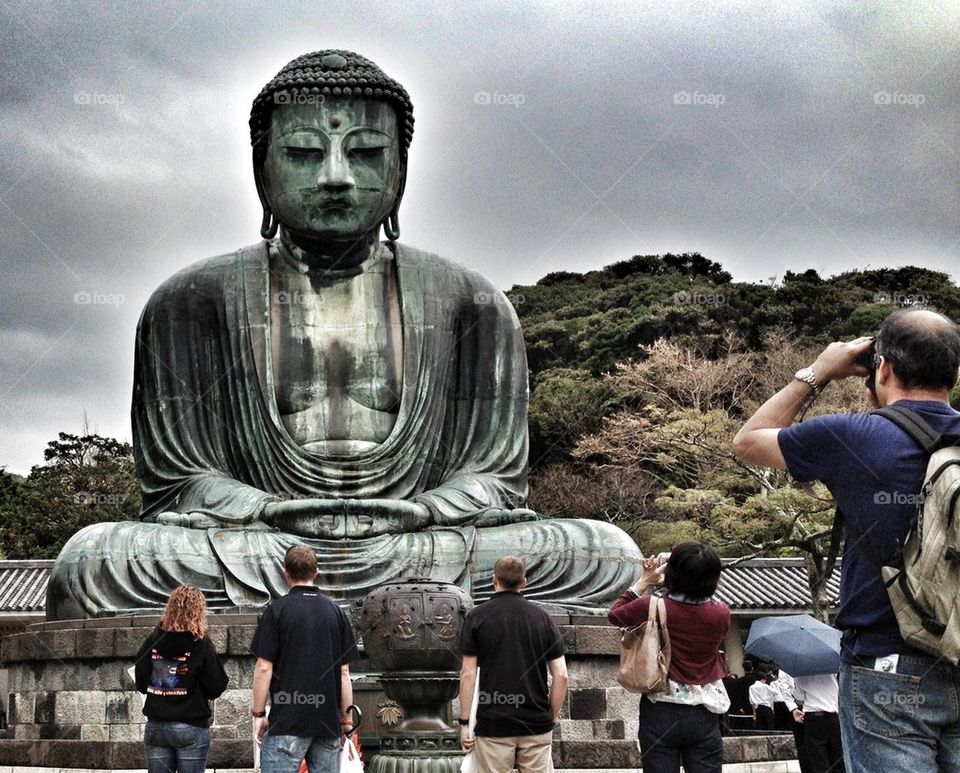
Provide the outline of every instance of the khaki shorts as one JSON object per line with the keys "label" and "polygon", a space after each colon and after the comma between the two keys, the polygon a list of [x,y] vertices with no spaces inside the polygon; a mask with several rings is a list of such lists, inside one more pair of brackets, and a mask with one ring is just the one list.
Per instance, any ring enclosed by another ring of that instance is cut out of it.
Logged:
{"label": "khaki shorts", "polygon": [[504,737],[477,736],[475,750],[477,768],[484,773],[509,773],[515,766],[520,773],[553,773],[554,769],[552,758],[552,731],[539,735]]}

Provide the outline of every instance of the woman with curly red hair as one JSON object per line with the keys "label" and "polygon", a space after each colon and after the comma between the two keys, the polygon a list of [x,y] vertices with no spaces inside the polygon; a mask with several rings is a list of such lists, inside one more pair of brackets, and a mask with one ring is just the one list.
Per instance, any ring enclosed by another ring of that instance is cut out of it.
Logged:
{"label": "woman with curly red hair", "polygon": [[146,694],[143,711],[147,718],[144,739],[149,773],[204,773],[209,748],[211,712],[209,701],[221,695],[228,683],[228,678],[207,632],[206,602],[202,592],[194,586],[181,585],[171,593],[159,625],[147,638],[137,654],[135,672],[137,690]]}

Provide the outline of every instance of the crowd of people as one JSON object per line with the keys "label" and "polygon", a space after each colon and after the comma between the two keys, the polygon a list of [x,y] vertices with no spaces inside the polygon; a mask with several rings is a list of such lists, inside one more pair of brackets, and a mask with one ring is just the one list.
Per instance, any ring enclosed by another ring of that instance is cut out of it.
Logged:
{"label": "crowd of people", "polygon": [[[653,591],[662,589],[672,649],[667,687],[662,693],[643,695],[640,705],[640,743],[645,771],[720,771],[723,752],[720,717],[743,703],[737,685],[745,685],[758,730],[774,730],[774,703],[785,703],[799,727],[824,713],[824,688],[809,677],[807,684],[764,666],[731,683],[720,647],[730,625],[730,608],[713,598],[722,569],[718,553],[704,542],[680,543],[667,557],[646,559],[642,576],[614,605],[608,616],[613,624],[632,629],[647,619]],[[568,682],[563,635],[548,613],[522,595],[527,581],[523,559],[506,555],[495,564],[493,597],[467,614],[461,638],[462,665],[459,699],[462,749],[475,757],[477,771],[539,773],[552,770],[553,731],[566,699]],[[346,709],[353,701],[349,663],[359,657],[354,634],[345,613],[313,584],[317,571],[316,554],[308,547],[288,549],[283,568],[290,592],[267,606],[250,647],[257,659],[254,671],[251,710],[264,773],[297,772],[305,761],[311,772],[339,770],[340,738],[353,723]],[[159,626],[147,638],[135,659],[136,687],[146,694],[144,739],[149,773],[203,773],[210,744],[210,702],[227,688],[227,676],[207,632],[206,606],[203,594],[193,586],[180,586],[172,593]],[[826,763],[804,762],[803,771],[844,770],[836,754]],[[805,759],[803,736],[797,736],[801,760]],[[833,682],[833,717],[836,713],[836,678]],[[818,744],[830,734],[817,731]],[[468,709],[477,706],[472,726]]]}
{"label": "crowd of people", "polygon": [[[874,405],[904,404],[923,416],[939,433],[960,437],[960,414],[948,405],[960,368],[960,332],[953,322],[933,312],[913,309],[892,314],[875,337],[833,344],[751,417],[734,439],[734,452],[748,463],[786,469],[798,481],[823,481],[844,512],[847,542],[841,572],[841,604],[836,624],[844,632],[839,673],[792,677],[769,664],[752,665],[744,676],[731,679],[720,649],[730,625],[730,608],[713,598],[722,570],[717,550],[701,541],[678,544],[668,556],[647,558],[640,578],[622,594],[608,614],[611,624],[631,629],[647,621],[654,593],[663,597],[671,655],[665,690],[641,696],[638,737],[646,773],[720,773],[723,753],[720,718],[729,712],[750,714],[756,732],[776,729],[778,707],[793,731],[803,772],[960,771],[960,668],[913,647],[903,639],[874,555],[890,562],[908,532],[916,502],[878,495],[885,491],[921,491],[928,455],[895,425],[877,414],[836,414],[790,425],[831,380],[865,375]],[[462,746],[483,773],[552,771],[552,733],[566,698],[568,680],[563,637],[548,613],[522,595],[528,578],[523,560],[508,555],[495,563],[493,597],[469,612],[464,623],[459,703]],[[263,773],[296,773],[305,759],[311,772],[337,770],[341,734],[352,722],[344,709],[353,701],[349,665],[359,654],[346,614],[316,587],[317,561],[313,549],[295,546],[286,552],[283,570],[291,591],[266,607],[251,647],[256,659],[251,710],[262,745]],[[136,687],[147,694],[145,742],[150,771],[203,771],[209,745],[210,701],[223,692],[228,680],[207,634],[204,597],[195,587],[181,586],[172,593],[160,624],[145,642],[136,660]],[[296,693],[314,697],[306,702],[288,699]]]}

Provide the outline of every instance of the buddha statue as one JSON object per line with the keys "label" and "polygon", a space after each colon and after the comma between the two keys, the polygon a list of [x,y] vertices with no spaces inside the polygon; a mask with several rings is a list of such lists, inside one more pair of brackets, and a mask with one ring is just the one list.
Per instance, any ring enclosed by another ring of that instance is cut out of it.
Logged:
{"label": "buddha statue", "polygon": [[553,609],[604,615],[611,602],[637,576],[642,555],[631,539],[614,525],[590,520],[543,519],[526,507],[528,382],[524,344],[516,314],[505,296],[480,275],[443,258],[399,243],[399,214],[413,129],[412,105],[405,89],[372,62],[349,51],[318,51],[293,60],[256,96],[250,119],[254,175],[264,214],[260,243],[194,264],[174,275],[152,294],[138,322],[132,411],[133,443],[143,502],[140,522],[91,524],[72,537],[55,562],[48,587],[47,619],[66,619],[161,608],[171,588],[186,582],[202,588],[212,609],[261,606],[287,590],[282,574],[282,555],[293,543],[313,546],[320,562],[319,586],[340,604],[356,601],[378,585],[412,575],[457,583],[479,601],[490,596],[494,561],[508,552],[528,561],[528,597]]}

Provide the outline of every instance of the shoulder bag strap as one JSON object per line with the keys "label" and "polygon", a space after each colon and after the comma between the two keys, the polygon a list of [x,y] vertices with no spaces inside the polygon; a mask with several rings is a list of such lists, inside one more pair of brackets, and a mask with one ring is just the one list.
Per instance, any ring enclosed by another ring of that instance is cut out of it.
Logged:
{"label": "shoulder bag strap", "polygon": [[659,609],[660,596],[652,595],[650,598],[650,602],[648,606],[648,623],[656,623]]}
{"label": "shoulder bag strap", "polygon": [[659,617],[661,624],[665,627],[667,624],[667,615],[665,602],[663,596],[657,596],[657,608]]}
{"label": "shoulder bag strap", "polygon": [[913,439],[930,456],[943,446],[944,437],[934,429],[930,425],[920,414],[906,407],[897,405],[891,405],[872,412],[883,417],[894,423]]}

